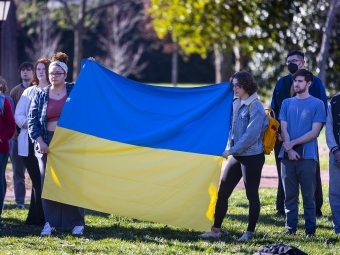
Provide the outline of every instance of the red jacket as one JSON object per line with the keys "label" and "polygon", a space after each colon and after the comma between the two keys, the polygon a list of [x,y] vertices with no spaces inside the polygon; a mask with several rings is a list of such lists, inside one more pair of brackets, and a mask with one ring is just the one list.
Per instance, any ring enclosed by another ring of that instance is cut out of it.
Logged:
{"label": "red jacket", "polygon": [[3,115],[0,114],[0,140],[1,138],[0,145],[0,153],[9,153],[9,141],[13,135],[15,131],[16,126],[12,109],[11,105],[8,99],[6,98],[5,98]]}

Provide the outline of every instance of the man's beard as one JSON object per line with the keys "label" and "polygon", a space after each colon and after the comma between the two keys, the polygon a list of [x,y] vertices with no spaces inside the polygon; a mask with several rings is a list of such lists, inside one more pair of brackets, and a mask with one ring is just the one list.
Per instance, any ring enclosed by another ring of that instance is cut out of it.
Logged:
{"label": "man's beard", "polygon": [[301,94],[305,92],[306,92],[307,88],[307,86],[305,87],[302,89],[301,89],[298,91],[295,90],[296,95],[297,94]]}

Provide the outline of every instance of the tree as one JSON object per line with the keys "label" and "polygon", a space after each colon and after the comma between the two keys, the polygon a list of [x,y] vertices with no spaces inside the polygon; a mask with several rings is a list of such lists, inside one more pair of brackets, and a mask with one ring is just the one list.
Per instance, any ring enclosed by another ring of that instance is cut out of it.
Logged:
{"label": "tree", "polygon": [[66,17],[69,24],[74,32],[74,48],[73,71],[73,79],[77,79],[76,78],[80,69],[80,64],[83,57],[83,38],[86,31],[87,26],[94,22],[94,20],[97,16],[97,12],[112,5],[112,4],[116,3],[116,0],[112,1],[93,1],[98,3],[89,7],[87,4],[87,0],[79,0],[78,9],[73,8],[72,3],[66,0],[55,0],[62,4],[65,10]]}
{"label": "tree", "polygon": [[105,15],[104,25],[106,29],[105,34],[99,37],[101,43],[102,43],[101,47],[103,51],[108,52],[102,62],[108,67],[112,69],[115,72],[126,77],[133,74],[137,78],[141,71],[146,67],[147,63],[139,64],[139,61],[145,49],[144,45],[138,44],[137,49],[134,50],[134,45],[139,36],[138,31],[131,33],[134,30],[139,30],[136,27],[143,18],[142,12],[139,11],[136,6],[124,3],[126,4],[113,4],[110,9],[109,15]]}
{"label": "tree", "polygon": [[[163,38],[166,34],[170,33],[174,41],[177,42],[185,54],[199,53],[202,57],[206,57],[209,51],[214,51],[215,63],[216,82],[227,81],[232,73],[246,67],[248,59],[243,56],[251,56],[258,51],[263,51],[272,47],[279,34],[292,19],[292,15],[284,11],[291,5],[293,1],[264,1],[258,0],[254,1],[222,0],[190,0],[186,1],[172,0],[151,0],[152,4],[150,11],[153,21],[154,27],[159,37]],[[270,18],[273,22],[272,25],[278,29],[268,28],[268,22]],[[277,10],[272,17],[271,10],[274,6]]]}
{"label": "tree", "polygon": [[32,39],[32,47],[26,47],[26,50],[31,59],[37,60],[43,57],[50,57],[52,52],[53,53],[57,52],[59,45],[61,37],[61,32],[57,33],[54,24],[54,22],[50,19],[48,10],[46,4],[40,9],[41,16],[39,16],[35,27],[35,35]]}
{"label": "tree", "polygon": [[17,72],[18,68],[18,62],[17,39],[17,33],[16,26],[17,28],[16,10],[17,8],[13,0],[11,4],[7,18],[7,20],[2,24],[2,28],[0,32],[1,33],[0,38],[1,42],[0,43],[1,51],[0,60],[1,64],[0,75],[7,81],[7,85],[10,90],[18,84],[20,76],[19,77]]}
{"label": "tree", "polygon": [[336,20],[336,13],[339,13],[340,7],[340,0],[331,0],[323,32],[321,47],[317,57],[317,64],[319,71],[318,77],[321,79],[324,84],[326,84],[326,69],[327,59],[329,54],[329,50],[331,41],[331,35],[332,29]]}

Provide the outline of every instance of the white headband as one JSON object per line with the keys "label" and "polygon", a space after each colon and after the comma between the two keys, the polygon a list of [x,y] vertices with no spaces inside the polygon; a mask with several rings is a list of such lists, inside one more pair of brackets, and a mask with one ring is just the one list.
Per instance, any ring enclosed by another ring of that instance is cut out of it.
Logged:
{"label": "white headband", "polygon": [[54,66],[58,66],[62,68],[65,72],[66,74],[68,70],[68,69],[67,65],[63,62],[58,61],[52,62],[49,66],[49,72],[53,71],[51,70],[53,67]]}

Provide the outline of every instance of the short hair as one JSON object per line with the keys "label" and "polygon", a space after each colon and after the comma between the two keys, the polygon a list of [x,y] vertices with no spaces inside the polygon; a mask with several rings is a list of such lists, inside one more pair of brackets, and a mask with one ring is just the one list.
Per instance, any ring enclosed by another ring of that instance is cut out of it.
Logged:
{"label": "short hair", "polygon": [[294,79],[298,76],[302,76],[304,77],[306,82],[308,82],[313,81],[313,77],[314,77],[312,73],[309,71],[305,69],[300,69],[294,74],[293,75]]}
{"label": "short hair", "polygon": [[55,53],[51,59],[51,62],[59,61],[65,63],[67,66],[68,58],[67,54],[66,54],[62,52],[57,52],[56,55]]}
{"label": "short hair", "polygon": [[245,71],[239,71],[232,76],[230,82],[232,87],[233,85],[234,87],[233,80],[235,77],[238,81],[240,87],[244,89],[247,94],[250,95],[254,94],[258,89],[258,83],[256,82],[254,77],[249,73]]}
{"label": "short hair", "polygon": [[32,63],[30,62],[23,62],[20,66],[18,71],[19,73],[23,70],[21,69],[28,69],[28,68],[32,70],[34,69],[34,67]]}
{"label": "short hair", "polygon": [[3,86],[0,88],[0,92],[3,94],[8,90],[7,83],[5,79],[3,79],[0,75],[0,82]]}
{"label": "short hair", "polygon": [[37,69],[37,65],[40,63],[44,64],[45,68],[45,72],[46,78],[48,82],[49,83],[50,83],[49,76],[48,72],[49,66],[51,62],[49,59],[45,58],[42,58],[40,59],[35,63],[34,68],[33,79],[32,84],[37,85],[39,84],[39,80],[36,74]]}
{"label": "short hair", "polygon": [[294,50],[290,52],[289,52],[286,58],[286,59],[291,56],[296,55],[300,56],[302,59],[303,61],[304,59],[305,54],[301,51],[299,50]]}

